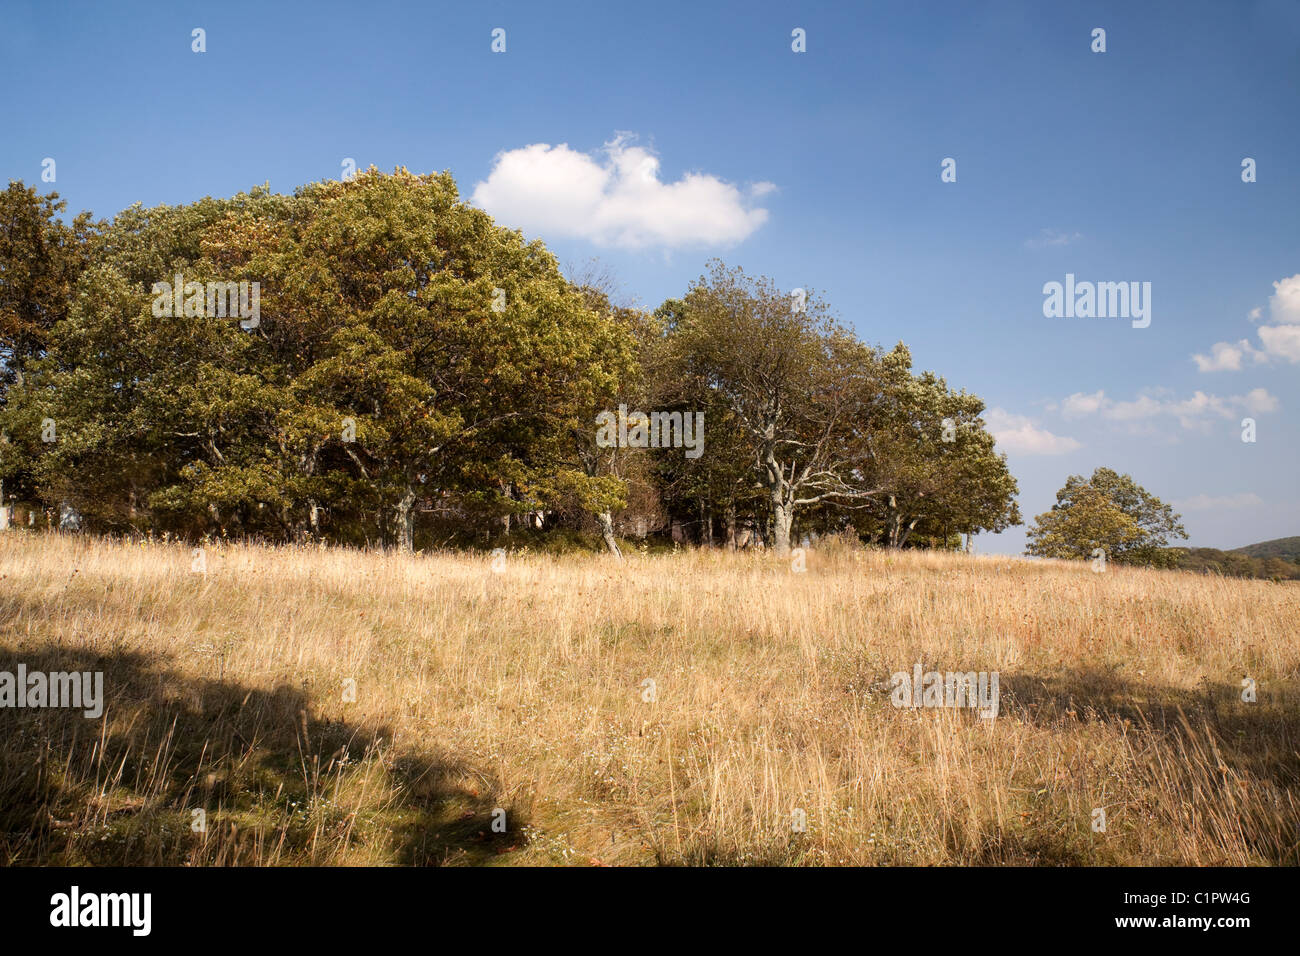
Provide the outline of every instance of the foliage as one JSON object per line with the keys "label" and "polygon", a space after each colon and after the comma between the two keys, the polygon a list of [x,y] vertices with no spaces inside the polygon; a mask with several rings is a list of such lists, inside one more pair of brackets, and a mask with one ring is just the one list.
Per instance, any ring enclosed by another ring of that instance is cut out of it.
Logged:
{"label": "foliage", "polygon": [[1183,549],[1178,564],[1179,569],[1202,573],[1241,578],[1253,578],[1283,581],[1290,580],[1300,580],[1300,562],[1289,561],[1278,556],[1252,557],[1243,549],[1228,551],[1210,548]]}
{"label": "foliage", "polygon": [[[983,402],[931,372],[914,373],[904,344],[886,352],[858,341],[816,293],[796,301],[766,280],[716,262],[680,299],[670,299],[653,313],[613,302],[607,273],[567,280],[549,251],[461,201],[452,176],[370,170],[348,181],[312,183],[286,196],[262,189],[182,206],[130,207],[107,222],[58,220],[63,203],[15,183],[0,200],[0,432],[0,482],[31,510],[72,511],[90,531],[394,545],[488,543],[516,528],[596,535],[617,555],[619,539],[691,524],[698,542],[712,545],[717,521],[734,547],[742,526],[783,553],[795,532],[851,532],[899,547],[1018,524],[1016,486],[981,419]],[[598,416],[621,408],[704,417],[704,454],[601,442]]]}
{"label": "foliage", "polygon": [[1089,479],[1075,475],[1068,478],[1051,510],[1036,517],[1028,533],[1029,543],[1026,553],[1037,556],[1059,558],[1090,558],[1098,548],[1105,552],[1107,560],[1117,563],[1158,567],[1175,567],[1178,561],[1178,551],[1167,546],[1172,537],[1187,538],[1186,533],[1173,510],[1134,482],[1132,478],[1104,467],[1097,469]]}

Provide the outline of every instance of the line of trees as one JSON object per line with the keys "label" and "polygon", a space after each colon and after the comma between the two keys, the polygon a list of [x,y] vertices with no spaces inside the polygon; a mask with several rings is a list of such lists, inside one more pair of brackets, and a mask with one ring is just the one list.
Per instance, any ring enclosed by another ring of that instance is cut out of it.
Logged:
{"label": "line of trees", "polygon": [[1263,579],[1277,581],[1300,580],[1300,562],[1290,561],[1279,556],[1255,557],[1236,551],[1225,551],[1213,548],[1185,548],[1178,564],[1179,569],[1200,573],[1231,577]]}
{"label": "line of trees", "polygon": [[[907,347],[871,348],[836,321],[819,295],[783,293],[770,282],[716,262],[684,295],[650,311],[616,305],[596,278],[565,278],[551,253],[461,201],[451,176],[370,171],[345,182],[314,183],[285,196],[264,189],[184,206],[130,207],[108,222],[60,219],[65,204],[16,182],[0,195],[0,482],[5,505],[70,511],[88,531],[220,535],[411,547],[480,541],[540,528],[597,532],[616,554],[619,538],[688,525],[703,545],[759,540],[785,553],[799,534],[839,532],[891,546],[953,546],[965,535],[1019,524],[1015,482],[980,418],[984,403],[929,372],[915,373]],[[597,416],[620,407],[704,414],[703,454],[597,442]],[[255,282],[260,285],[260,319],[252,324],[201,308],[200,290],[208,283]],[[195,308],[155,310],[155,285],[178,276]]]}

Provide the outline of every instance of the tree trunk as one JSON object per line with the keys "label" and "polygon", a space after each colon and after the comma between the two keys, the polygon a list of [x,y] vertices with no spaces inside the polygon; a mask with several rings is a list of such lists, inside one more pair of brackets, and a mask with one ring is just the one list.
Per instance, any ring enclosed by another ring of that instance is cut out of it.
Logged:
{"label": "tree trunk", "polygon": [[775,494],[772,501],[772,533],[775,551],[778,557],[787,556],[790,552],[790,533],[794,510]]}
{"label": "tree trunk", "polygon": [[729,551],[737,551],[736,536],[736,510],[735,501],[730,501],[727,506],[725,520],[726,524],[727,546]]}
{"label": "tree trunk", "polygon": [[603,511],[595,514],[601,529],[603,539],[611,554],[621,561],[622,556],[615,537],[612,516],[609,511]]}
{"label": "tree trunk", "polygon": [[398,540],[399,548],[404,552],[413,552],[414,517],[414,507],[417,497],[414,489],[408,488],[407,492],[395,507],[395,511],[397,522]]}
{"label": "tree trunk", "polygon": [[903,531],[903,516],[894,496],[890,495],[888,500],[890,512],[890,517],[888,523],[888,533],[889,547],[893,549],[901,549],[906,537]]}
{"label": "tree trunk", "polygon": [[699,501],[699,509],[701,525],[701,543],[706,546],[711,548],[714,543],[712,520],[712,513],[711,509],[708,505],[707,499],[701,498]]}

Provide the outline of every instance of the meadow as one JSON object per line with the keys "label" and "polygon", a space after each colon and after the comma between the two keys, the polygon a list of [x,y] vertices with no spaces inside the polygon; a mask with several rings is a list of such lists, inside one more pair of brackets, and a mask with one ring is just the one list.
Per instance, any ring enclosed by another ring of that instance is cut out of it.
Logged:
{"label": "meadow", "polygon": [[[1300,585],[1119,567],[917,551],[870,550],[830,540],[809,551],[804,572],[770,554],[699,550],[650,555],[630,546],[621,565],[606,555],[511,553],[496,568],[488,554],[371,552],[312,546],[207,545],[200,574],[186,545],[11,530],[0,535],[0,669],[103,671],[106,702],[99,720],[68,709],[0,709],[0,864],[335,865],[1295,865],[1300,859]],[[900,709],[891,703],[890,674],[924,669],[999,672],[1001,701],[995,720],[966,709]],[[1255,682],[1255,701],[1242,700],[1245,678]]]}

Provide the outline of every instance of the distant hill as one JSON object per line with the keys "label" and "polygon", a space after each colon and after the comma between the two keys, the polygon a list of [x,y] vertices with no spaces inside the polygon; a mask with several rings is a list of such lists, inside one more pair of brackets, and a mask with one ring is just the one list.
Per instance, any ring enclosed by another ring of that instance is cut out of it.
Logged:
{"label": "distant hill", "polygon": [[1210,548],[1184,548],[1178,566],[1184,570],[1237,577],[1283,580],[1300,580],[1300,536],[1270,540],[1226,551]]}
{"label": "distant hill", "polygon": [[1300,561],[1300,536],[1291,536],[1248,545],[1230,550],[1236,553],[1244,554],[1250,557],[1261,558],[1278,557],[1292,562]]}

